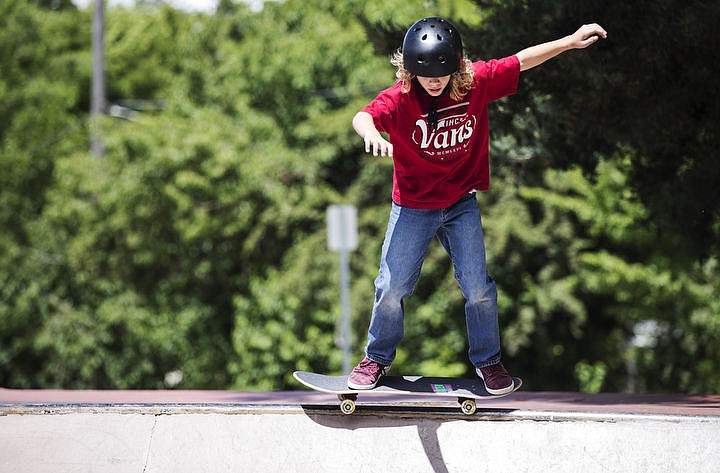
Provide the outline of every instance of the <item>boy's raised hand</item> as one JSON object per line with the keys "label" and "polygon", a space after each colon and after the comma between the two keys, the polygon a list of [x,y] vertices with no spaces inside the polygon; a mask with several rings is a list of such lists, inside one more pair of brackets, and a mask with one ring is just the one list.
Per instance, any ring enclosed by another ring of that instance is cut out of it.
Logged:
{"label": "boy's raised hand", "polygon": [[607,33],[601,26],[596,23],[582,25],[575,33],[571,35],[571,47],[577,49],[582,49],[587,47],[599,40],[600,38],[607,39]]}
{"label": "boy's raised hand", "polygon": [[601,26],[596,23],[582,25],[575,33],[569,35],[556,40],[532,46],[521,51],[516,54],[520,62],[521,72],[537,66],[558,55],[566,51],[574,49],[583,49],[598,41],[601,38],[607,38],[607,32]]}

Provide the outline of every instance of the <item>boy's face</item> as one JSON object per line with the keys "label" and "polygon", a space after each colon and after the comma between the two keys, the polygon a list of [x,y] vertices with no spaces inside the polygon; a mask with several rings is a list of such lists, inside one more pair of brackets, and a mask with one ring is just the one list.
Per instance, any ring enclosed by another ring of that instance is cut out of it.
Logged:
{"label": "boy's face", "polygon": [[450,74],[446,76],[436,77],[427,77],[417,76],[417,79],[420,84],[426,91],[429,95],[433,96],[437,96],[441,95],[448,83],[451,77]]}

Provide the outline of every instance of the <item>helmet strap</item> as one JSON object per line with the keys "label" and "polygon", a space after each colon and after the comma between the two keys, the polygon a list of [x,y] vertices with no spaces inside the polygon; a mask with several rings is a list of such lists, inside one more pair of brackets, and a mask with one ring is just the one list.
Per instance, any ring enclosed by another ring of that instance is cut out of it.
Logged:
{"label": "helmet strap", "polygon": [[430,108],[427,115],[427,119],[429,127],[431,131],[435,131],[437,124],[438,120],[437,115],[437,103],[440,96],[436,97],[432,97],[430,103]]}
{"label": "helmet strap", "polygon": [[435,131],[438,123],[437,103],[443,96],[449,93],[451,81],[448,83],[440,95],[436,96],[430,96],[424,88],[419,82],[415,76],[413,79],[414,85],[422,91],[422,93],[430,98],[428,111],[427,116],[427,120],[429,127],[430,131]]}

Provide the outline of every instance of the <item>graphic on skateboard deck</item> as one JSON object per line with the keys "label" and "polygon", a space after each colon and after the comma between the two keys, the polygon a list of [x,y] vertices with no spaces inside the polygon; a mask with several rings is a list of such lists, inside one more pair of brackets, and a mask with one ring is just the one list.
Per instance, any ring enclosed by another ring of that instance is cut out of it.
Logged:
{"label": "graphic on skateboard deck", "polygon": [[[347,376],[333,376],[303,371],[295,371],[293,375],[300,383],[314,390],[337,395],[340,401],[340,410],[345,414],[352,414],[355,410],[355,402],[359,394],[369,394],[435,395],[436,396],[455,397],[461,405],[462,412],[467,415],[473,415],[476,410],[476,400],[485,400],[501,397],[505,395],[493,395],[487,392],[483,381],[479,378],[473,379],[438,377],[410,376],[383,376],[375,388],[367,390],[354,390],[347,387]],[[514,388],[507,395],[517,390],[523,385],[520,378],[514,377]]]}

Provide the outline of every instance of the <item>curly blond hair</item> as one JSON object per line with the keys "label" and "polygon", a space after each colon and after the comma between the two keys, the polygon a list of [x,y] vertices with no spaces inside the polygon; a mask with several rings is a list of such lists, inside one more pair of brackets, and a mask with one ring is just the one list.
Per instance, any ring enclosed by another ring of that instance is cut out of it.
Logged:
{"label": "curly blond hair", "polygon": [[[473,88],[474,82],[474,73],[472,67],[472,62],[468,59],[463,57],[460,69],[451,75],[450,84],[450,95],[453,100],[460,101]],[[398,49],[393,53],[390,63],[398,68],[395,75],[397,81],[402,83],[402,88],[404,93],[410,92],[413,76],[404,66],[402,50]]]}

